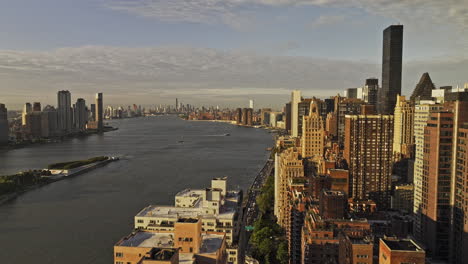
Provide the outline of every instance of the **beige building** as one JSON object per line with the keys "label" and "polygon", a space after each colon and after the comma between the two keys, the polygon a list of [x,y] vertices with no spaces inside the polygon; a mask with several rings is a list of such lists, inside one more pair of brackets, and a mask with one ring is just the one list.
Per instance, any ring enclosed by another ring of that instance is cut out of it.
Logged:
{"label": "beige building", "polygon": [[174,224],[174,230],[170,232],[166,231],[145,231],[139,230],[123,238],[114,245],[114,264],[148,264],[152,263],[171,264],[223,264],[227,263],[225,233],[205,232],[202,231],[202,225],[200,219],[192,218],[179,218]]}
{"label": "beige building", "polygon": [[299,104],[301,100],[301,91],[297,90],[293,90],[291,96],[291,136],[293,137],[297,137],[299,133],[298,134],[299,122]]}
{"label": "beige building", "polygon": [[228,259],[229,263],[238,263],[238,250],[236,245],[241,227],[241,223],[236,219],[241,219],[239,210],[241,201],[239,192],[227,190],[227,178],[214,178],[211,183],[211,188],[201,189],[185,189],[175,195],[175,206],[159,206],[151,205],[141,210],[135,217],[135,229],[152,231],[169,232],[173,232],[175,228],[175,223],[181,218],[200,218],[202,231],[207,232],[223,232],[226,236]]}
{"label": "beige building", "polygon": [[414,184],[413,211],[415,219],[414,220],[414,229],[413,233],[417,239],[421,239],[421,212],[420,208],[422,201],[423,166],[424,152],[424,129],[431,113],[442,109],[442,106],[432,101],[421,101],[420,104],[415,104],[414,127],[415,149],[414,176]]}
{"label": "beige building", "polygon": [[393,148],[393,152],[396,159],[398,160],[402,158],[412,158],[414,155],[413,151],[414,145],[414,134],[413,130],[414,124],[414,107],[410,101],[405,99],[405,96],[397,96],[396,104],[394,114],[394,127]]}
{"label": "beige building", "polygon": [[310,108],[310,112],[308,116],[304,116],[303,119],[301,143],[302,153],[301,153],[303,157],[315,157],[317,158],[323,156],[324,148],[324,123],[320,114],[319,107],[315,99],[311,101]]}
{"label": "beige building", "polygon": [[275,190],[274,213],[278,220],[278,224],[284,228],[285,228],[288,220],[287,210],[289,201],[288,198],[288,192],[287,188],[290,179],[295,178],[304,177],[304,169],[302,160],[299,153],[298,149],[291,147],[279,154],[276,154],[275,159]]}

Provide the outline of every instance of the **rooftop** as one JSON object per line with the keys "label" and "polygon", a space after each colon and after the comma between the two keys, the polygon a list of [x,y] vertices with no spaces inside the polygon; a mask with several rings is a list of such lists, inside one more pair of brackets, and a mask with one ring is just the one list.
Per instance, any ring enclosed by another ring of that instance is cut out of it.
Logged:
{"label": "rooftop", "polygon": [[168,248],[173,246],[173,241],[174,233],[156,233],[143,231],[139,231],[128,236],[119,241],[115,246],[132,247],[146,247],[150,248],[157,247],[163,247]]}
{"label": "rooftop", "polygon": [[235,209],[231,207],[224,208],[224,211],[216,215],[212,214],[206,214],[202,207],[194,207],[196,208],[188,207],[161,206],[150,205],[139,212],[135,217],[152,217],[171,218],[175,219],[182,218],[196,218],[200,216],[207,218],[208,217],[215,217],[221,219],[232,219],[235,213]]}
{"label": "rooftop", "polygon": [[216,251],[222,246],[223,238],[224,240],[224,235],[212,234],[205,234],[203,235],[202,236],[202,244],[200,250],[200,254],[209,254],[216,253]]}
{"label": "rooftop", "polygon": [[389,239],[380,239],[393,251],[423,251],[413,240],[409,239],[401,239],[397,240]]}

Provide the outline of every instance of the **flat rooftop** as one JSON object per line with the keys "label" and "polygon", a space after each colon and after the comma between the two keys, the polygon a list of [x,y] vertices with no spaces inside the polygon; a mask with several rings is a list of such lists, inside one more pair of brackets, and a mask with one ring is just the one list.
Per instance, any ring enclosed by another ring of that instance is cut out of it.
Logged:
{"label": "flat rooftop", "polygon": [[232,219],[235,213],[235,208],[229,207],[223,209],[224,211],[216,215],[214,214],[206,214],[204,209],[201,207],[194,207],[196,208],[188,207],[162,206],[150,205],[139,212],[135,217],[159,217],[163,218],[163,217],[176,219],[181,218],[196,218],[200,216],[207,218]]}
{"label": "flat rooftop", "polygon": [[409,239],[394,240],[384,239],[380,239],[393,251],[423,251],[415,242]]}
{"label": "flat rooftop", "polygon": [[224,237],[224,235],[212,234],[206,234],[202,235],[202,245],[200,249],[200,254],[211,254],[216,253],[217,250],[221,247]]}
{"label": "flat rooftop", "polygon": [[115,246],[132,247],[143,247],[154,248],[152,247],[159,248],[169,248],[174,245],[173,241],[174,233],[155,233],[151,232],[139,231],[128,236],[119,241]]}

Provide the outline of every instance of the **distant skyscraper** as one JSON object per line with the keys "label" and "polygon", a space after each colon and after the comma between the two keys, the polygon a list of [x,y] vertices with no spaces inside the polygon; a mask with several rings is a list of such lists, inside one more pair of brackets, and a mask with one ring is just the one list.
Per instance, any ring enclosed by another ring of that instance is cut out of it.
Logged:
{"label": "distant skyscraper", "polygon": [[370,79],[366,79],[366,81],[365,86],[361,88],[362,90],[362,100],[363,100],[367,103],[373,105],[377,105],[378,99],[378,79],[374,78],[368,78]]}
{"label": "distant skyscraper", "polygon": [[392,151],[393,129],[393,115],[347,115],[345,121],[345,135],[344,158],[348,161],[351,184],[351,195],[356,200],[366,200],[370,199],[375,202],[380,210],[384,210],[390,208],[391,181],[393,155]]}
{"label": "distant skyscraper", "polygon": [[179,109],[179,105],[178,98],[176,98],[176,100],[175,109],[178,110]]}
{"label": "distant skyscraper", "polygon": [[71,132],[73,117],[71,105],[71,95],[69,91],[59,91],[58,94],[58,122],[59,128],[62,132],[63,133],[67,133]]}
{"label": "distant skyscraper", "polygon": [[320,115],[319,108],[316,100],[312,100],[309,115],[303,117],[302,136],[301,138],[302,154],[303,157],[313,157],[317,158],[323,156],[325,135],[324,132],[324,124],[323,120]]}
{"label": "distant skyscraper", "polygon": [[299,115],[298,110],[299,104],[301,100],[301,91],[297,90],[293,90],[291,96],[291,136],[296,137],[299,135],[298,128],[299,130]]}
{"label": "distant skyscraper", "polygon": [[0,145],[8,143],[9,135],[9,128],[7,116],[7,109],[4,104],[0,104]]}
{"label": "distant skyscraper", "polygon": [[96,119],[96,104],[92,104],[90,105],[91,109],[90,112],[91,110],[91,115],[90,120],[95,121]]}
{"label": "distant skyscraper", "polygon": [[383,46],[382,69],[382,86],[379,92],[379,114],[393,114],[394,109],[396,102],[396,96],[401,93],[402,67],[403,39],[403,25],[391,25],[383,31]]}
{"label": "distant skyscraper", "polygon": [[250,99],[249,102],[249,108],[254,109],[254,100]]}
{"label": "distant skyscraper", "polygon": [[34,102],[33,105],[33,111],[36,112],[40,112],[42,108],[41,107],[41,103],[39,102]]}
{"label": "distant skyscraper", "polygon": [[80,131],[82,131],[86,129],[86,124],[88,120],[88,116],[87,118],[88,113],[87,112],[85,100],[81,98],[79,98],[76,103],[75,105],[74,120],[75,128]]}
{"label": "distant skyscraper", "polygon": [[103,110],[104,112],[103,103],[103,94],[101,93],[97,93],[96,96],[96,119],[98,131],[102,131],[103,129],[103,121],[104,115]]}
{"label": "distant skyscraper", "polygon": [[22,125],[25,126],[26,124],[26,115],[31,112],[32,112],[32,107],[30,103],[25,103],[24,108],[23,106],[22,119]]}
{"label": "distant skyscraper", "polygon": [[432,98],[432,91],[436,89],[436,88],[431,79],[428,73],[427,72],[422,75],[422,76],[419,82],[416,86],[410,98],[413,103],[417,100],[431,100]]}

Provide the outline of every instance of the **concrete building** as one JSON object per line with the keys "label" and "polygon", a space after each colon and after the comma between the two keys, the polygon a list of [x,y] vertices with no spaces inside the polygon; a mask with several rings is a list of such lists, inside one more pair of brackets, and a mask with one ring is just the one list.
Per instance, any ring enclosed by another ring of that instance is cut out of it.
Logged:
{"label": "concrete building", "polygon": [[42,108],[41,107],[41,103],[39,102],[34,102],[33,104],[32,111],[35,112],[41,112]]}
{"label": "concrete building", "polygon": [[297,90],[293,90],[291,96],[291,136],[294,137],[298,137],[299,135],[299,104],[301,100],[301,91]]}
{"label": "concrete building", "polygon": [[433,101],[420,101],[420,104],[415,104],[414,130],[415,146],[415,157],[413,178],[414,188],[414,201],[413,208],[414,222],[413,233],[417,240],[420,241],[422,240],[421,219],[421,211],[423,180],[423,171],[424,149],[424,130],[426,126],[428,120],[431,113],[439,110],[443,107],[437,104]]}
{"label": "concrete building", "polygon": [[406,213],[411,213],[413,210],[413,206],[414,200],[413,202],[414,192],[414,186],[411,184],[407,184],[405,185],[396,185],[394,189],[393,194],[391,198],[391,208],[397,210],[399,210]]}
{"label": "concrete building", "polygon": [[383,30],[383,42],[382,65],[382,86],[379,92],[379,100],[378,109],[379,114],[393,114],[395,107],[397,95],[401,95],[402,65],[403,43],[403,25],[392,25]]}
{"label": "concrete building", "polygon": [[315,157],[316,158],[322,157],[324,153],[324,146],[325,136],[324,123],[320,114],[318,105],[316,100],[312,100],[310,104],[310,110],[308,115],[303,117],[302,122],[303,122],[302,129],[301,143],[302,151],[301,153],[303,157],[311,158]]}
{"label": "concrete building", "polygon": [[414,124],[414,107],[411,102],[405,99],[405,96],[399,96],[398,94],[394,113],[394,128],[393,149],[394,155],[397,160],[404,158],[414,158],[414,130],[413,132]]}
{"label": "concrete building", "polygon": [[104,117],[103,98],[103,94],[101,93],[97,93],[96,96],[96,117],[97,127],[98,131],[103,131],[103,125],[104,127],[103,121]]}
{"label": "concrete building", "polygon": [[194,218],[179,218],[174,224],[174,228],[171,232],[157,231],[145,231],[139,230],[123,238],[114,245],[114,264],[170,263],[171,264],[188,263],[195,264],[227,264],[227,260],[225,234],[217,232],[206,232],[202,231],[202,224],[200,219]]}
{"label": "concrete building", "polygon": [[403,263],[424,264],[426,263],[425,258],[425,251],[411,239],[382,238],[381,237],[379,244],[379,264],[399,264]]}
{"label": "concrete building", "polygon": [[254,109],[254,100],[250,99],[249,102],[249,108]]}
{"label": "concrete building", "polygon": [[290,102],[286,104],[285,109],[285,128],[290,135],[291,133],[291,115],[291,102]]}
{"label": "concrete building", "polygon": [[237,108],[235,114],[236,123],[238,124],[242,124],[242,108]]}
{"label": "concrete building", "polygon": [[135,229],[150,231],[173,232],[175,228],[175,223],[181,218],[195,218],[200,219],[201,227],[203,232],[218,232],[226,234],[226,238],[228,257],[228,263],[238,263],[240,257],[237,246],[241,224],[237,219],[241,219],[240,205],[242,201],[241,192],[227,191],[227,178],[216,178],[212,180],[211,188],[201,189],[185,189],[175,195],[175,206],[157,206],[151,205],[141,210],[135,217]]}
{"label": "concrete building", "polygon": [[348,115],[360,115],[362,107],[365,103],[365,102],[359,99],[337,98],[337,106],[335,111],[337,114],[337,131],[338,141],[340,145],[344,144],[345,126],[345,116]]}
{"label": "concrete building", "polygon": [[370,233],[370,225],[366,219],[355,219],[351,220],[345,219],[323,219],[316,207],[312,207],[306,212],[302,232],[302,247],[301,251],[302,263],[324,263],[321,261],[325,260],[329,263],[359,263],[357,261],[364,263],[372,264],[372,251],[373,245],[372,241],[368,236]]}
{"label": "concrete building", "polygon": [[384,210],[390,208],[391,177],[393,160],[392,151],[393,130],[394,124],[392,115],[346,115],[345,134],[344,157],[348,163],[351,183],[351,197],[356,200],[372,200],[376,202],[379,210]]}
{"label": "concrete building", "polygon": [[304,171],[303,162],[300,156],[299,151],[295,148],[288,148],[275,157],[275,191],[274,212],[278,220],[278,224],[284,228],[286,228],[289,215],[287,215],[287,210],[289,201],[288,196],[288,182],[293,178],[299,178],[304,177]]}
{"label": "concrete building", "polygon": [[345,193],[341,191],[322,190],[319,203],[319,208],[321,215],[324,219],[340,219],[344,218],[347,207],[347,197]]}
{"label": "concrete building", "polygon": [[58,125],[58,113],[56,109],[52,106],[48,105],[43,108],[42,115],[42,133],[43,137],[47,137],[58,136],[60,133]]}
{"label": "concrete building", "polygon": [[85,100],[81,98],[78,98],[76,102],[74,110],[74,127],[79,131],[83,131],[86,129],[86,125],[88,121],[88,112],[86,106]]}
{"label": "concrete building", "polygon": [[58,109],[57,107],[58,113],[58,125],[60,130],[62,134],[66,134],[71,132],[73,120],[73,115],[71,105],[71,95],[69,91],[59,91],[58,94],[58,105],[57,103]]}
{"label": "concrete building", "polygon": [[378,89],[379,91],[378,79],[374,78],[368,78],[370,79],[366,79],[366,82],[364,86],[360,88],[358,88],[358,98],[371,105],[377,105],[378,99]]}
{"label": "concrete building", "polygon": [[5,145],[8,143],[9,139],[9,127],[7,115],[7,109],[5,105],[6,104],[0,104],[0,145]]}
{"label": "concrete building", "polygon": [[450,251],[450,221],[451,207],[450,203],[451,195],[451,161],[453,158],[452,148],[454,117],[453,113],[449,112],[436,112],[431,114],[424,131],[424,153],[422,179],[421,225],[423,234],[422,238],[426,245],[429,256],[437,259],[448,260]]}
{"label": "concrete building", "polygon": [[30,103],[25,103],[24,107],[23,105],[22,118],[22,125],[25,126],[26,124],[26,116],[27,114],[32,112],[32,107]]}

